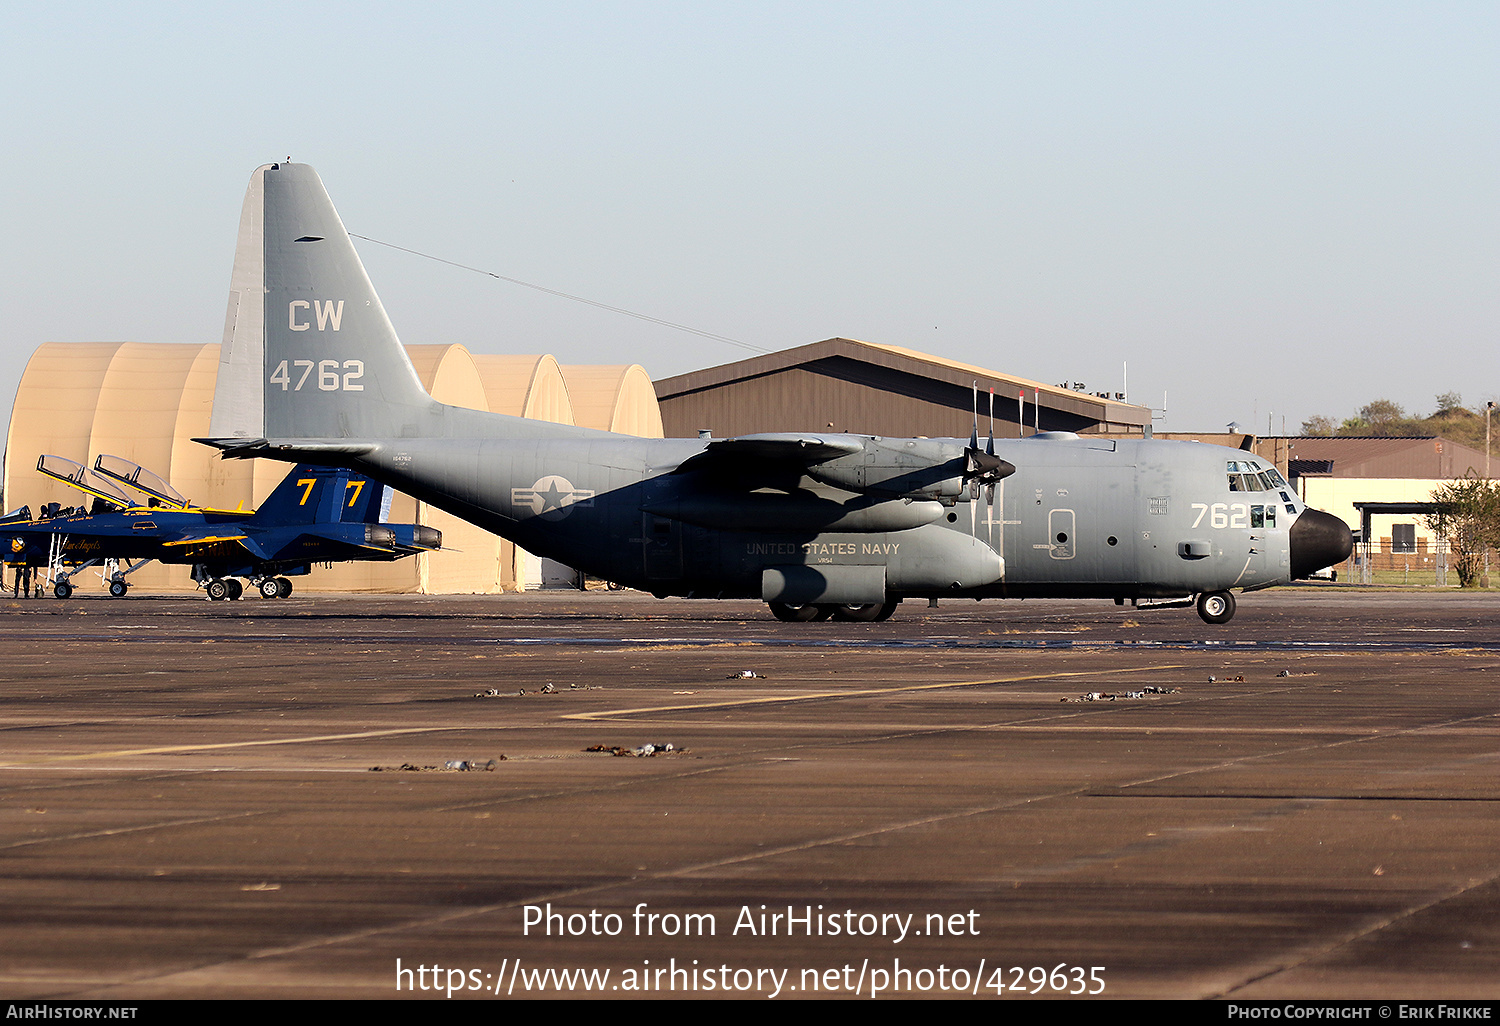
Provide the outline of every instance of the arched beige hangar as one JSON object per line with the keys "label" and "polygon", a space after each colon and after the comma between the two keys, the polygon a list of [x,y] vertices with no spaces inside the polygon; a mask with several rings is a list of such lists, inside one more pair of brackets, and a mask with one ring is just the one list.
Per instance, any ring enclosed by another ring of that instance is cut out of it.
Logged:
{"label": "arched beige hangar", "polygon": [[562,368],[573,403],[575,422],[580,426],[651,438],[663,438],[663,423],[653,384],[647,372],[638,364],[613,366],[601,365],[567,365]]}
{"label": "arched beige hangar", "polygon": [[[7,508],[53,501],[76,506],[83,496],[34,472],[37,458],[47,452],[90,463],[101,451],[123,456],[164,475],[198,504],[227,508],[253,508],[270,494],[288,469],[273,461],[227,461],[190,439],[207,434],[220,346],[161,343],[46,343],[33,354],[20,382],[9,429],[3,484]],[[389,519],[438,526],[451,550],[388,563],[350,563],[318,568],[297,583],[300,591],[485,593],[525,586],[525,557],[505,541],[400,493],[393,498]],[[551,356],[473,356],[461,344],[406,347],[424,385],[441,402],[562,423],[574,422],[569,377]],[[648,375],[635,367],[573,367],[566,370],[581,379],[590,402],[590,426],[642,427],[660,437],[661,421]],[[131,581],[154,591],[192,591],[187,568],[152,565],[134,574]],[[607,394],[612,381],[618,394]]]}

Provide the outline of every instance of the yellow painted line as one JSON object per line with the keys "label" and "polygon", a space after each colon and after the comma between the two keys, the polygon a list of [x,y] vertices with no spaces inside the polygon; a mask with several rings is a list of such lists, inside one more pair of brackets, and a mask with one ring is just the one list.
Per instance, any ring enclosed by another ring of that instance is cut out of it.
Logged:
{"label": "yellow painted line", "polygon": [[645,707],[567,714],[562,719],[589,720],[646,713],[693,711],[763,704],[789,703],[813,700],[850,698],[1034,681],[1041,681],[1122,673],[1147,672],[1182,668],[1183,663],[1157,666],[1022,675],[1011,677],[917,685],[905,685],[882,688],[810,693],[802,695],[736,699],[713,702]]}
{"label": "yellow painted line", "polygon": [[456,726],[420,728],[399,728],[352,733],[192,745],[179,745],[73,754],[0,762],[0,768],[6,768],[50,763],[215,750],[236,748],[334,741],[466,729]]}

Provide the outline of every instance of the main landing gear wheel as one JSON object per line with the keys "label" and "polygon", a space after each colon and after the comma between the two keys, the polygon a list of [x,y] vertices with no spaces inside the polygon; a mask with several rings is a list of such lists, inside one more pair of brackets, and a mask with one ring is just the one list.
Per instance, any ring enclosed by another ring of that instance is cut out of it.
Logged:
{"label": "main landing gear wheel", "polygon": [[793,605],[777,602],[771,602],[767,605],[775,618],[783,622],[809,622],[819,618],[820,608],[815,605]]}
{"label": "main landing gear wheel", "polygon": [[836,620],[846,622],[874,622],[881,619],[881,612],[886,608],[884,603],[871,603],[859,605],[839,605],[834,607],[833,615]]}
{"label": "main landing gear wheel", "polygon": [[261,581],[259,587],[259,591],[263,598],[270,599],[275,599],[282,595],[280,579],[267,577]]}
{"label": "main landing gear wheel", "polygon": [[125,597],[128,591],[128,583],[122,580],[112,580],[108,587],[109,594],[113,597],[118,598]]}
{"label": "main landing gear wheel", "polygon": [[70,598],[73,592],[73,586],[65,579],[57,581],[54,586],[53,591],[54,596],[59,599],[66,599]]}
{"label": "main landing gear wheel", "polygon": [[237,579],[229,578],[225,580],[228,590],[228,599],[232,601],[240,599],[243,593],[243,584]]}
{"label": "main landing gear wheel", "polygon": [[229,583],[224,579],[213,579],[207,585],[205,590],[209,599],[213,601],[228,600],[230,593]]}
{"label": "main landing gear wheel", "polygon": [[290,596],[293,590],[293,584],[288,578],[284,577],[276,578],[280,588],[279,594],[282,599]]}
{"label": "main landing gear wheel", "polygon": [[1201,594],[1198,599],[1197,609],[1201,619],[1210,624],[1226,624],[1233,618],[1236,607],[1234,596],[1229,591],[1218,591]]}

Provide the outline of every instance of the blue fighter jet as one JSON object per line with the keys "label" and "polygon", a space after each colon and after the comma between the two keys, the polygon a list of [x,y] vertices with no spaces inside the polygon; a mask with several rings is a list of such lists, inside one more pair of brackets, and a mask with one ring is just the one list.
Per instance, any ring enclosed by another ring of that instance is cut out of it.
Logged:
{"label": "blue fighter jet", "polygon": [[[118,456],[99,456],[94,468],[48,454],[38,461],[38,471],[77,488],[93,498],[88,507],[65,508],[48,502],[34,519],[28,507],[0,518],[0,557],[9,567],[41,570],[59,599],[72,596],[71,577],[87,567],[103,565],[111,596],[123,597],[129,590],[128,575],[151,561],[192,566],[192,576],[213,600],[236,600],[243,594],[242,577],[269,599],[291,594],[291,577],[309,573],[312,563],[357,560],[389,561],[441,547],[441,532],[423,525],[380,523],[388,506],[388,489],[354,471],[301,464],[293,469],[257,511],[221,510],[194,506],[157,476]],[[143,494],[143,502],[131,498],[120,484]]]}

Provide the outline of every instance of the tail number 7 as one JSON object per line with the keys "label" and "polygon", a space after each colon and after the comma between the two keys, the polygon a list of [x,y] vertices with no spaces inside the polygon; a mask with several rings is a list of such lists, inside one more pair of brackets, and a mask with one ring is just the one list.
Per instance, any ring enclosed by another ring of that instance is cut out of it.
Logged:
{"label": "tail number 7", "polygon": [[[317,387],[324,391],[363,391],[364,386],[358,382],[364,373],[364,363],[360,360],[347,360],[341,364],[335,360],[325,360],[318,362],[307,360],[282,360],[270,377],[268,382],[280,385],[283,391],[301,391],[316,366],[317,374]],[[292,382],[292,374],[301,371],[294,386]]]}

